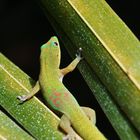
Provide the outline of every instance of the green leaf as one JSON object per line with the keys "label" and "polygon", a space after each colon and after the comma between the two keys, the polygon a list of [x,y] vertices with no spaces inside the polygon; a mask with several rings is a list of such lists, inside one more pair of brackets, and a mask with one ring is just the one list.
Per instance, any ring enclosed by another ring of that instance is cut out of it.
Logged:
{"label": "green leaf", "polygon": [[[47,0],[41,0],[43,9],[54,28],[58,34],[58,38],[60,38],[69,52],[70,54],[74,54],[80,46],[83,50],[83,56],[85,60],[80,68],[79,68],[85,79],[87,83],[92,90],[98,101],[121,139],[125,140],[132,139],[138,139],[138,135],[133,126],[139,131],[140,132],[140,78],[140,43],[134,35],[128,28],[124,23],[113,11],[107,4],[104,0],[83,0],[79,1],[73,0],[57,0],[53,1]],[[129,122],[129,119],[133,124],[133,125]]]}
{"label": "green leaf", "polygon": [[1,111],[0,112],[0,139],[3,140],[9,139],[10,140],[33,140],[35,139],[28,134],[22,129],[14,122],[9,118],[8,117],[8,116]]}
{"label": "green leaf", "polygon": [[34,97],[28,101],[27,101],[22,104],[21,104],[17,98],[18,95],[22,95],[28,93],[34,83],[32,79],[28,76],[1,54],[0,55],[0,104],[11,116],[29,132],[34,138],[39,139],[46,139],[50,140],[51,139],[58,140],[62,140],[62,135],[58,130],[58,128],[59,118],[52,112],[41,102],[35,97]]}

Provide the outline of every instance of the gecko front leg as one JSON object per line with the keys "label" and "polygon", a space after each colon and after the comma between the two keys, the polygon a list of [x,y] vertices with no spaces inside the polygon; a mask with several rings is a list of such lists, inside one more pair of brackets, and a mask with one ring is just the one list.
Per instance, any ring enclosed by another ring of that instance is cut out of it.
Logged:
{"label": "gecko front leg", "polygon": [[75,69],[78,64],[82,59],[81,52],[82,52],[82,48],[80,48],[77,50],[76,57],[67,67],[66,67],[60,70],[60,72],[62,75],[63,76],[64,76],[70,72],[71,72]]}
{"label": "gecko front leg", "polygon": [[30,94],[18,96],[17,97],[21,102],[23,102],[29,99],[35,95],[40,89],[40,86],[38,80],[35,85],[29,93]]}

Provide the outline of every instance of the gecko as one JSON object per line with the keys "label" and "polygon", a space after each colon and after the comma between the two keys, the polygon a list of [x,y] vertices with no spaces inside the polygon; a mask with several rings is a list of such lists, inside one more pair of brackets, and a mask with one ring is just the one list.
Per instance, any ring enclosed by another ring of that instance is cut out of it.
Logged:
{"label": "gecko", "polygon": [[61,53],[59,42],[57,37],[53,35],[48,42],[41,46],[40,63],[40,70],[39,79],[36,83],[35,85],[29,93],[30,94],[23,95],[16,97],[22,102],[28,100],[33,96],[34,96],[40,89],[42,93],[46,102],[51,106],[51,108],[57,111],[62,114],[59,125],[60,129],[61,128],[65,131],[66,135],[66,136],[63,137],[63,140],[78,140],[76,133],[85,140],[106,140],[105,136],[98,129],[95,124],[96,120],[95,111],[92,109],[88,107],[80,107],[80,106],[77,101],[67,88],[66,88],[62,82],[63,77],[70,72],[74,70],[82,58],[81,55],[81,48],[79,48],[79,50],[77,54],[75,59],[67,66],[65,68],[59,69],[60,65]]}

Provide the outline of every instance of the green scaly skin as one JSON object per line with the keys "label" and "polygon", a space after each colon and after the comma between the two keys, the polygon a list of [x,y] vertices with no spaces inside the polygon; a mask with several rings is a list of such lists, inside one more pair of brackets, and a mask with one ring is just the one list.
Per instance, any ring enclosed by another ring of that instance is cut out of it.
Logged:
{"label": "green scaly skin", "polygon": [[[61,112],[63,114],[69,119],[72,126],[81,137],[85,140],[106,140],[106,139],[103,135],[97,128],[89,119],[85,113],[81,108],[76,100],[63,84],[61,80],[63,76],[69,72],[70,72],[69,67],[64,70],[59,69],[60,63],[61,54],[59,43],[57,37],[52,37],[48,42],[41,47],[40,63],[41,69],[40,67],[39,83],[38,81],[41,90],[45,99],[50,105],[51,107],[57,111]],[[81,59],[78,55],[77,57],[73,62],[72,67],[72,71],[76,66]],[[74,136],[68,135],[67,140],[72,140],[76,139],[76,136]],[[17,97],[21,100],[24,101],[31,97],[24,98],[26,97],[24,95],[22,99],[22,97]]]}

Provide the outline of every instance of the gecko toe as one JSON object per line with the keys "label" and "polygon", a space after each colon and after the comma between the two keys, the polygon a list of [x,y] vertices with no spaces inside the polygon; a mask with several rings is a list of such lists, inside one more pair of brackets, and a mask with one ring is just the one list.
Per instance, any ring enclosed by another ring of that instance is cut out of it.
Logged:
{"label": "gecko toe", "polygon": [[81,139],[76,135],[71,135],[69,134],[65,136],[65,138],[64,136],[62,140],[83,140]]}
{"label": "gecko toe", "polygon": [[79,60],[83,59],[82,54],[82,48],[80,47],[77,51],[76,56]]}
{"label": "gecko toe", "polygon": [[22,96],[17,96],[17,100],[18,99],[22,102],[24,102],[26,99],[26,95],[20,95]]}

